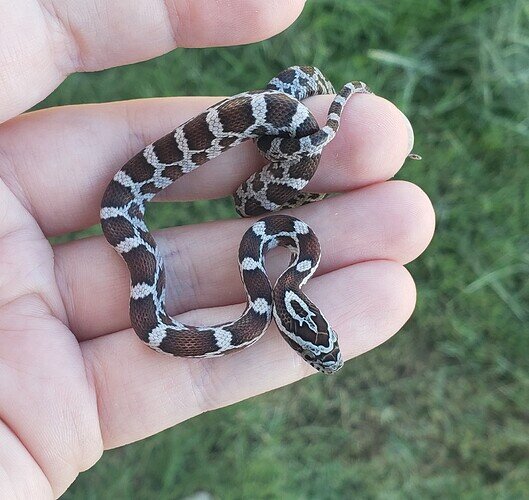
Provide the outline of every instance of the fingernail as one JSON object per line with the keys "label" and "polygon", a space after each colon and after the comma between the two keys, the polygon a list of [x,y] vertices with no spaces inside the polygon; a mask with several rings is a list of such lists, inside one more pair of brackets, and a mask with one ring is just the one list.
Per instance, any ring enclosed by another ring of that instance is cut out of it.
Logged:
{"label": "fingernail", "polygon": [[411,153],[414,145],[414,134],[412,126],[408,118],[402,113],[401,113],[403,117],[406,127],[408,134],[408,154]]}

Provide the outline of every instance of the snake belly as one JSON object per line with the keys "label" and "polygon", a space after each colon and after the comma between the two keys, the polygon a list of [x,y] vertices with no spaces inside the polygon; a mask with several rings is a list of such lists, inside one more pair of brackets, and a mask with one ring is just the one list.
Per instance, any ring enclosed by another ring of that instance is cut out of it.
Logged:
{"label": "snake belly", "polygon": [[[242,238],[239,250],[240,273],[247,295],[247,305],[241,317],[234,321],[209,327],[183,325],[170,316],[166,309],[166,276],[162,256],[144,220],[146,205],[156,194],[182,176],[244,141],[254,139],[259,150],[270,163],[243,183],[234,194],[236,210],[243,217],[256,216],[320,200],[326,194],[302,192],[316,171],[323,148],[332,140],[339,126],[341,113],[349,97],[356,93],[371,93],[363,82],[350,82],[336,95],[329,109],[326,124],[321,128],[302,100],[313,95],[335,94],[333,86],[316,67],[296,66],[285,70],[271,80],[264,90],[244,92],[219,102],[146,147],[126,163],[111,180],[102,199],[100,217],[104,236],[125,261],[131,276],[130,315],[132,326],[139,338],[154,350],[180,357],[214,357],[246,347],[256,342],[264,334],[273,317],[281,334],[291,347],[316,369],[325,373],[336,372],[343,364],[336,334],[318,308],[301,292],[301,288],[316,270],[320,259],[320,245],[314,233],[303,221],[287,215],[271,215],[255,222]],[[265,271],[264,260],[266,252],[276,246],[288,247],[292,253],[291,263],[272,288]]]}

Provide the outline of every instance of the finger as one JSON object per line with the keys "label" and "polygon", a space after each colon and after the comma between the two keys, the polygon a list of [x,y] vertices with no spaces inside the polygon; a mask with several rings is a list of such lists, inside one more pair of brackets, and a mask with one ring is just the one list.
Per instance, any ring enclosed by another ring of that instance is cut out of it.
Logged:
{"label": "finger", "polygon": [[49,483],[44,474],[32,456],[11,430],[0,420],[0,441],[2,445],[0,448],[0,498],[10,499],[19,498],[52,498],[53,494]]}
{"label": "finger", "polygon": [[176,47],[197,47],[251,43],[269,37],[290,25],[299,14],[304,4],[303,0],[200,0],[137,0],[133,3],[123,0],[97,0],[89,2],[78,0],[64,0],[49,2],[6,0],[0,4],[0,17],[2,24],[0,35],[0,92],[3,100],[0,109],[0,122],[25,110],[45,97],[70,73],[77,71],[91,71],[148,59],[166,52]]}
{"label": "finger", "polygon": [[17,436],[38,464],[53,487],[55,496],[59,496],[81,470],[85,470],[99,459],[102,449],[94,389],[87,379],[78,342],[62,322],[52,315],[47,303],[37,294],[28,294],[3,306],[0,312],[0,417]]}
{"label": "finger", "polygon": [[[387,182],[300,208],[290,212],[306,221],[314,230],[322,244],[322,260],[317,274],[323,274],[362,261],[382,259],[405,263],[415,258],[424,250],[432,236],[434,221],[433,211],[429,200],[419,188],[406,182]],[[252,221],[239,219],[177,228],[160,232],[155,235],[165,262],[167,271],[169,313],[174,314],[198,308],[216,307],[243,302],[245,297],[238,273],[237,250],[241,237]],[[128,311],[130,288],[130,277],[124,262],[102,237],[98,237],[57,246],[55,250],[56,274],[72,329],[80,340],[115,332],[130,326]],[[272,254],[267,260],[267,269],[272,277],[286,267],[283,254]]]}
{"label": "finger", "polygon": [[[133,332],[128,330],[82,343],[88,371],[95,382],[100,412],[100,422],[105,448],[112,448],[146,437],[200,413],[221,407],[293,382],[314,372],[281,338],[274,327],[254,346],[223,358],[191,360],[167,357],[151,351],[137,340]],[[412,312],[415,301],[415,291],[412,279],[405,269],[393,262],[377,261],[357,264],[312,280],[307,285],[307,293],[319,305],[339,334],[341,348],[346,359],[357,356],[379,345],[400,329]],[[224,308],[200,311],[185,315],[181,320],[196,322],[219,322],[237,314],[243,306],[232,306]]]}
{"label": "finger", "polygon": [[[177,98],[146,100],[99,105],[64,107],[24,115],[0,128],[0,148],[12,161],[4,166],[4,177],[14,190],[25,197],[26,205],[48,236],[85,228],[98,222],[101,197],[109,181],[127,160],[146,145],[218,100],[218,98]],[[390,178],[398,171],[411,147],[406,118],[393,104],[379,97],[368,95],[356,95],[348,103],[343,114],[341,127],[335,139],[325,148],[320,167],[307,189],[326,192],[345,191]],[[215,198],[229,194],[264,162],[253,143],[248,142],[223,154],[175,183],[164,191],[159,198],[185,200],[201,198]],[[331,96],[323,96],[306,101],[321,123],[325,119]]]}

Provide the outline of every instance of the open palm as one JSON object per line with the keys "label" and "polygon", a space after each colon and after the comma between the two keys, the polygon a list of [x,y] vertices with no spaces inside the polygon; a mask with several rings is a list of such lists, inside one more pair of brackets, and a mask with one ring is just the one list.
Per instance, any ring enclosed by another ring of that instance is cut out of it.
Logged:
{"label": "open palm", "polygon": [[[150,58],[176,46],[226,45],[252,42],[272,35],[289,25],[302,8],[302,0],[137,1],[132,4],[107,0],[84,2],[73,0],[0,0],[0,188],[0,498],[47,498],[59,496],[80,472],[95,464],[103,450],[144,438],[192,416],[289,383],[313,373],[272,328],[254,347],[224,358],[208,360],[170,359],[151,351],[137,340],[128,319],[129,277],[124,263],[101,236],[54,246],[46,238],[87,227],[97,222],[101,195],[114,173],[138,150],[219,99],[215,98],[177,98],[65,107],[18,115],[46,96],[69,72],[93,70]],[[319,305],[337,331],[345,358],[352,358],[384,342],[402,326],[413,310],[415,299],[414,283],[402,265],[420,255],[431,238],[434,218],[430,202],[419,188],[404,182],[385,182],[401,167],[414,138],[404,116],[390,102],[372,95],[357,95],[348,103],[337,138],[325,150],[320,168],[308,187],[313,191],[341,191],[343,195],[292,211],[312,226],[322,243],[322,262],[317,276],[305,287],[308,295]],[[168,269],[168,311],[187,323],[212,324],[238,316],[244,296],[237,269],[237,246],[250,221],[232,220],[166,230],[155,234]],[[249,142],[180,180],[163,194],[164,199],[176,200],[224,196],[232,190],[263,162]],[[312,98],[306,102],[319,120],[324,118],[331,96]],[[272,255],[268,268],[277,272],[282,262]]]}

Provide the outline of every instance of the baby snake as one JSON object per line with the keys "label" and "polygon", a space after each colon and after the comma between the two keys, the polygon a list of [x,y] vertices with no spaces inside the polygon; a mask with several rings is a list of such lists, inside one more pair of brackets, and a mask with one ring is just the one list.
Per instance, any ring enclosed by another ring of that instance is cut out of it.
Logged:
{"label": "baby snake", "polygon": [[[141,340],[155,350],[176,356],[193,357],[214,357],[254,344],[264,334],[273,316],[280,332],[289,345],[317,370],[331,374],[344,365],[336,334],[320,311],[300,290],[316,270],[320,260],[320,245],[314,233],[303,221],[287,215],[271,215],[255,222],[242,238],[239,250],[240,272],[247,295],[247,306],[241,317],[234,321],[209,327],[186,326],[167,315],[165,302],[166,280],[163,259],[144,219],[145,203],[180,177],[242,142],[252,138],[269,163],[240,186],[234,195],[236,210],[243,217],[260,215],[322,199],[326,195],[302,192],[316,170],[323,149],[333,138],[338,129],[342,110],[351,94],[371,92],[365,84],[357,81],[346,84],[336,96],[330,107],[325,126],[320,127],[302,100],[316,94],[336,94],[333,86],[316,67],[296,66],[284,70],[270,81],[264,90],[245,92],[223,100],[146,147],[124,165],[111,180],[103,196],[100,214],[104,236],[126,262],[131,276],[130,317],[133,328]],[[265,271],[264,262],[266,251],[277,246],[288,247],[292,253],[291,263],[272,288]]]}

